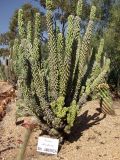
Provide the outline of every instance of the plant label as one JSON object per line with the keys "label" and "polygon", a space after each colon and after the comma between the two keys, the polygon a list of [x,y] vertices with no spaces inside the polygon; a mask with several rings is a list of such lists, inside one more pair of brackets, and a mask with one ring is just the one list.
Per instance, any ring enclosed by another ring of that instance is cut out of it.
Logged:
{"label": "plant label", "polygon": [[38,140],[37,151],[40,152],[50,154],[55,154],[55,156],[58,152],[59,139],[55,139],[46,137],[39,137]]}

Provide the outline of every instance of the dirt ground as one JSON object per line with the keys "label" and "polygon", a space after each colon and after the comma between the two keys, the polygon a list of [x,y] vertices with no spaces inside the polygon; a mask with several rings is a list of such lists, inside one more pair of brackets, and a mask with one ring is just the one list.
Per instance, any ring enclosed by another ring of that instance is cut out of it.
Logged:
{"label": "dirt ground", "polygon": [[6,82],[0,81],[0,122],[2,120],[6,113],[6,108],[8,103],[12,101],[11,100],[15,98],[16,97],[15,90],[11,85]]}
{"label": "dirt ground", "polygon": [[[25,160],[81,160],[120,160],[120,99],[116,101],[115,100],[113,107],[114,107],[116,112],[116,116],[111,116],[107,115],[106,117],[98,112],[97,108],[99,108],[99,104],[98,101],[92,101],[87,103],[82,109],[80,116],[78,117],[74,127],[70,136],[67,137],[67,139],[61,147],[57,156],[44,155],[36,151],[37,147],[37,142],[41,131],[40,130],[36,130],[31,136],[26,152]],[[16,158],[17,153],[22,141],[24,132],[25,131],[23,127],[15,125],[15,115],[16,109],[15,102],[13,101],[7,106],[6,115],[0,123],[0,160],[15,160]]]}

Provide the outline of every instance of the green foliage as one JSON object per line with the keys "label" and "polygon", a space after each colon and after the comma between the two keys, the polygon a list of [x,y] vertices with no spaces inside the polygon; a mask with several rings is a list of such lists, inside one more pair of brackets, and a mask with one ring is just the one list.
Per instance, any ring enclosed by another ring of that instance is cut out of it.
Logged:
{"label": "green foliage", "polygon": [[108,56],[110,58],[111,62],[110,70],[111,70],[109,78],[109,83],[115,87],[116,88],[117,88],[119,94],[120,90],[120,86],[119,88],[120,80],[119,74],[120,72],[120,37],[119,39],[120,32],[119,28],[120,24],[120,3],[119,1],[115,1],[117,2],[113,5],[112,6],[110,12],[109,24],[107,29],[106,30],[104,34],[105,40],[105,45]]}
{"label": "green foliage", "polygon": [[[18,9],[14,11],[13,15],[10,20],[9,27],[9,31],[8,31],[5,33],[0,34],[0,44],[3,45],[8,45],[13,46],[13,42],[15,38],[18,38]],[[28,21],[31,21],[33,25],[35,18],[35,14],[39,12],[39,10],[31,5],[32,4],[27,3],[22,6],[23,13],[24,11],[24,16],[23,18],[24,22],[25,30],[27,30],[27,26],[26,28]]]}

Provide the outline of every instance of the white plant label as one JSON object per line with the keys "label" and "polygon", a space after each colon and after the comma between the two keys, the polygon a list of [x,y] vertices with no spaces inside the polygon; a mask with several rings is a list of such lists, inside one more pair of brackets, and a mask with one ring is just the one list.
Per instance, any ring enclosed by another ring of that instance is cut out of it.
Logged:
{"label": "white plant label", "polygon": [[57,154],[58,153],[58,149],[59,141],[60,140],[46,137],[39,137],[38,140],[37,151],[40,152],[50,154]]}

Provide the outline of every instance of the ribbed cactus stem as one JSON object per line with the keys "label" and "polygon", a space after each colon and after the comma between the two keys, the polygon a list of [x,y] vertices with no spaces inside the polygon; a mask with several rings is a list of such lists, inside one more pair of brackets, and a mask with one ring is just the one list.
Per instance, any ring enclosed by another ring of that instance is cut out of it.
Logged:
{"label": "ribbed cactus stem", "polygon": [[81,21],[80,17],[76,16],[74,20],[74,39],[77,40],[80,38],[80,21]]}
{"label": "ribbed cactus stem", "polygon": [[96,53],[95,60],[95,61],[93,65],[92,72],[89,79],[87,79],[86,86],[90,86],[91,84],[94,80],[94,78],[95,80],[100,73],[101,71],[101,59],[103,51],[104,43],[104,39],[101,39],[97,54]]}
{"label": "ribbed cactus stem", "polygon": [[[31,52],[31,59],[32,63],[34,63],[35,63],[40,70],[41,67],[41,50],[40,46],[41,48],[40,44],[40,40],[37,38],[35,38],[33,42],[33,52]],[[34,62],[33,62],[33,61],[34,61]]]}
{"label": "ribbed cactus stem", "polygon": [[27,39],[31,44],[32,42],[32,26],[31,21],[28,21],[27,28]]}
{"label": "ribbed cactus stem", "polygon": [[57,99],[58,100],[51,103],[51,107],[54,113],[57,117],[58,118],[64,118],[65,117],[68,110],[68,109],[69,108],[65,107],[64,106],[65,101],[64,103],[65,98],[64,97],[60,97]]}
{"label": "ribbed cactus stem", "polygon": [[26,47],[27,45],[27,39],[26,41],[25,39],[21,41],[21,46],[20,44],[19,51],[20,57],[19,61],[22,66],[20,71],[19,78],[19,85],[20,91],[22,94],[23,99],[24,97],[24,101],[26,105],[27,106],[38,116],[42,115],[41,114],[41,111],[38,106],[35,100],[35,98],[32,94],[30,86],[28,85],[29,83],[27,82],[31,80],[29,79],[28,78],[28,72],[29,70],[26,57],[25,55],[27,52],[28,51]]}
{"label": "ribbed cactus stem", "polygon": [[35,18],[35,29],[34,38],[36,38],[40,39],[40,35],[41,27],[41,20],[40,13],[36,13]]}
{"label": "ribbed cactus stem", "polygon": [[46,5],[47,9],[51,10],[53,7],[53,5],[52,0],[46,0]]}
{"label": "ribbed cactus stem", "polygon": [[90,15],[90,20],[87,27],[85,34],[83,38],[81,46],[81,50],[79,58],[80,59],[79,64],[79,72],[77,84],[75,93],[74,98],[75,99],[77,99],[81,85],[81,83],[80,83],[84,73],[84,69],[86,61],[89,56],[89,49],[92,36],[93,27],[94,23],[93,19],[95,16],[95,8],[93,7],[91,8],[92,20]]}
{"label": "ribbed cactus stem", "polygon": [[40,42],[38,38],[35,38],[33,44],[33,49],[31,49],[31,55],[30,59],[32,72],[33,79],[33,83],[34,87],[36,93],[39,98],[40,106],[39,105],[39,110],[43,113],[44,117],[44,119],[48,122],[46,123],[51,124],[54,118],[52,111],[49,109],[49,105],[47,101],[46,100],[46,93],[45,80],[45,76],[43,71],[40,66],[40,51],[39,44]]}
{"label": "ribbed cactus stem", "polygon": [[70,74],[71,57],[72,51],[72,46],[74,38],[73,39],[74,35],[73,32],[74,16],[70,15],[68,18],[68,30],[65,43],[66,43],[65,52],[64,67],[62,73],[62,78],[60,82],[60,94],[61,96],[65,96],[67,84]]}
{"label": "ribbed cactus stem", "polygon": [[48,123],[51,123],[53,120],[54,119],[53,114],[49,108],[49,105],[46,100],[46,91],[44,77],[44,72],[40,69],[39,62],[39,41],[36,37],[33,44],[33,50],[31,54],[31,61],[32,67],[31,65],[32,69],[31,67],[32,71],[33,81],[34,88],[36,93],[39,98],[40,104],[39,110],[41,110],[42,111],[45,118]]}
{"label": "ribbed cactus stem", "polygon": [[64,52],[64,46],[63,41],[63,37],[62,33],[59,33],[57,39],[57,49],[58,59],[58,63],[59,77],[59,81],[61,81],[61,79],[63,68]]}
{"label": "ribbed cactus stem", "polygon": [[[76,57],[75,68],[74,72],[75,74],[75,70],[77,69],[79,63],[79,59],[81,50],[81,40],[79,36],[78,41],[78,43],[76,53]],[[74,75],[74,74],[73,73],[73,75]]]}
{"label": "ribbed cactus stem", "polygon": [[72,128],[74,123],[74,122],[77,115],[77,110],[78,108],[75,100],[73,100],[68,110],[69,111],[67,115],[67,120],[68,126],[67,124],[64,130],[66,133],[70,133],[71,126]]}
{"label": "ribbed cactus stem", "polygon": [[82,0],[78,0],[76,12],[76,15],[80,17],[82,14],[83,1]]}
{"label": "ribbed cactus stem", "polygon": [[103,52],[104,44],[104,40],[103,37],[100,41],[100,44],[98,49],[98,53],[96,55],[96,62],[99,63],[100,63],[102,54]]}
{"label": "ribbed cactus stem", "polygon": [[54,33],[53,28],[52,13],[51,11],[47,11],[47,16],[46,14],[47,22],[48,31],[48,35],[49,41],[48,39],[49,55],[49,71],[50,85],[51,99],[53,100],[57,99],[58,93],[58,62],[57,47],[56,39]]}
{"label": "ribbed cactus stem", "polygon": [[106,63],[103,67],[101,72],[98,76],[88,88],[86,88],[86,92],[88,96],[92,90],[93,91],[100,83],[102,83],[103,80],[105,76],[109,69],[110,65],[110,59],[107,59]]}
{"label": "ribbed cactus stem", "polygon": [[11,57],[11,58],[13,62],[14,71],[17,77],[19,76],[21,65],[20,67],[19,60],[19,41],[20,40],[16,39],[14,41],[13,49],[13,53]]}
{"label": "ribbed cactus stem", "polygon": [[91,9],[90,16],[90,20],[94,20],[95,18],[96,11],[96,7],[94,6],[92,6]]}
{"label": "ribbed cactus stem", "polygon": [[113,107],[112,106],[113,102],[109,91],[109,86],[107,84],[103,83],[104,84],[100,84],[98,87],[99,93],[99,95],[101,99],[101,109],[104,114],[115,115],[115,112]]}
{"label": "ribbed cactus stem", "polygon": [[[13,52],[12,56],[13,56],[12,58],[14,59],[14,55],[15,56],[15,58],[18,51],[19,45],[19,41],[20,40],[16,39],[15,38],[13,48]],[[19,56],[19,55],[18,54],[18,56]]]}
{"label": "ribbed cactus stem", "polygon": [[[27,65],[25,65],[26,61],[25,63],[24,49],[22,44],[20,44],[19,49],[19,64],[21,64],[22,68],[21,66],[20,73],[19,78],[20,76],[20,78],[25,80],[27,77],[27,72],[26,68],[23,68]],[[24,41],[21,42],[24,43]]]}
{"label": "ribbed cactus stem", "polygon": [[0,69],[0,80],[6,80],[5,71],[4,72],[4,68],[1,64]]}
{"label": "ribbed cactus stem", "polygon": [[22,39],[26,37],[25,34],[24,24],[23,17],[23,10],[21,9],[19,9],[18,16],[18,29],[20,38]]}

